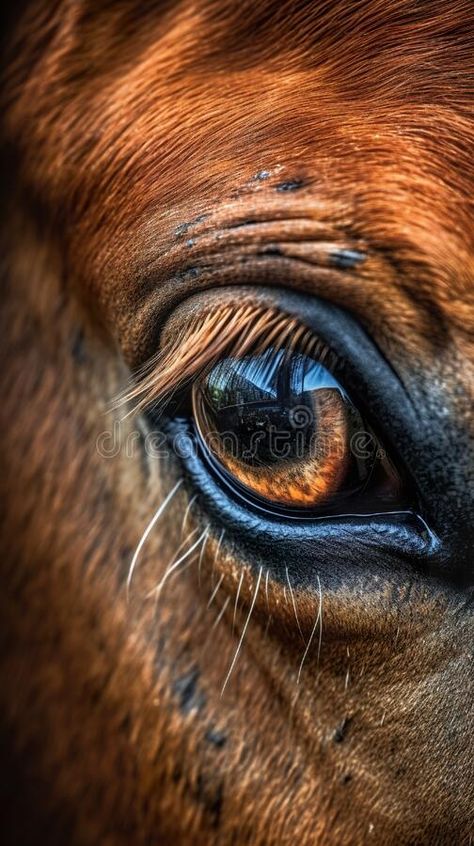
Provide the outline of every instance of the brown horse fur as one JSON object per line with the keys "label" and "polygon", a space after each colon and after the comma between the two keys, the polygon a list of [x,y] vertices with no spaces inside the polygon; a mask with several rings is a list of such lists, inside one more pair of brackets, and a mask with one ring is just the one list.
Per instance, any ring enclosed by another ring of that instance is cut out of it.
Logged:
{"label": "brown horse fur", "polygon": [[[472,557],[473,201],[474,7],[471,0],[280,0],[145,0],[30,0],[9,15],[3,88],[2,164],[5,181],[2,437],[1,711],[3,768],[3,844],[253,844],[467,844],[474,831]],[[362,569],[370,552],[380,566],[367,587],[325,585],[323,551],[313,548],[319,584],[295,589],[273,577],[271,548],[260,558],[206,508],[204,496],[190,485],[176,456],[150,458],[142,448],[144,421],[124,417],[118,448],[104,452],[103,432],[117,432],[124,410],[113,404],[130,374],[155,356],[164,324],[190,295],[202,292],[211,301],[219,287],[230,288],[229,315],[243,306],[244,286],[268,292],[268,308],[279,308],[277,292],[290,288],[335,304],[351,313],[370,335],[400,382],[418,423],[419,446],[410,459],[426,495],[429,522],[443,539],[444,568],[425,572],[383,544],[373,554],[360,539],[334,541],[331,561]],[[175,494],[147,536],[130,581],[130,562],[151,518],[172,489]],[[164,574],[184,554],[183,569]],[[463,582],[449,575],[462,569]]]}

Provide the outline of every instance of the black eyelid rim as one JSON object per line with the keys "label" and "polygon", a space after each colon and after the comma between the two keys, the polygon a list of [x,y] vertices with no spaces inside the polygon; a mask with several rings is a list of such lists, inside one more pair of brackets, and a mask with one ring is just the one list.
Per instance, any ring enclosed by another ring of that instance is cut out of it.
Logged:
{"label": "black eyelid rim", "polygon": [[[228,485],[223,485],[210,473],[199,450],[192,450],[181,466],[185,476],[194,492],[199,491],[199,497],[207,518],[219,525],[225,524],[229,537],[236,533],[240,543],[244,543],[244,535],[254,548],[265,548],[274,556],[279,554],[279,544],[283,543],[282,549],[292,549],[294,544],[303,543],[317,544],[323,537],[335,540],[339,545],[343,540],[342,534],[346,529],[352,541],[357,535],[370,547],[376,541],[378,550],[384,546],[412,564],[417,560],[422,568],[436,569],[443,565],[444,555],[438,536],[420,515],[413,511],[403,510],[378,514],[350,514],[311,516],[290,520],[285,516],[270,512],[260,514],[232,495]],[[170,438],[182,433],[192,438],[192,431],[187,420],[175,420],[168,423],[166,434]],[[384,545],[383,536],[373,534],[368,528],[378,524],[390,529],[390,538]],[[350,558],[350,544],[346,551]],[[392,548],[392,541],[398,549]]]}

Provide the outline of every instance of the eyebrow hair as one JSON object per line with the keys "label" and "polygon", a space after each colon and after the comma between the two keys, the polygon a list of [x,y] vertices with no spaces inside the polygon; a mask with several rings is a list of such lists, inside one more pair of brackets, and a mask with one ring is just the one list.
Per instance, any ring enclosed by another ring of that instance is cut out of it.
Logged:
{"label": "eyebrow hair", "polygon": [[132,379],[132,385],[116,398],[115,408],[132,402],[132,407],[128,414],[137,414],[151,404],[163,401],[178,389],[205,372],[220,358],[226,356],[239,357],[260,354],[271,349],[276,352],[284,348],[289,355],[296,350],[308,355],[317,355],[320,360],[328,349],[298,317],[286,313],[276,307],[247,302],[241,305],[221,304],[194,318],[182,332],[173,337],[164,330],[161,348]]}

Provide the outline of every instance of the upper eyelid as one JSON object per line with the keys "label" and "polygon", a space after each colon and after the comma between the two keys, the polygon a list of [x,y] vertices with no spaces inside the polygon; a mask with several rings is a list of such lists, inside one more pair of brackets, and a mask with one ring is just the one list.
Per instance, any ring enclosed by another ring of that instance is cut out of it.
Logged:
{"label": "upper eyelid", "polygon": [[321,358],[329,352],[328,348],[315,336],[314,332],[297,317],[287,313],[277,306],[248,301],[238,304],[228,303],[209,308],[202,314],[194,317],[189,326],[176,337],[164,330],[161,349],[135,378],[135,384],[116,399],[116,407],[132,402],[134,414],[168,395],[184,383],[199,375],[205,368],[224,355],[234,355],[239,356],[260,351],[270,345],[276,349],[284,345],[290,350],[297,347]]}

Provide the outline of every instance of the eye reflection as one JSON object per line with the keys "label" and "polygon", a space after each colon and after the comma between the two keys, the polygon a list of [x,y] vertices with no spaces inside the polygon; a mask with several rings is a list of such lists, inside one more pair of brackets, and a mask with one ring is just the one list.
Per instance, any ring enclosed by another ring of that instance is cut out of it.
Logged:
{"label": "eye reflection", "polygon": [[357,509],[370,509],[398,505],[400,490],[399,478],[377,439],[343,388],[322,362],[302,353],[279,349],[238,359],[231,357],[220,360],[193,388],[193,405],[196,424],[206,455],[228,483],[266,505],[316,512],[341,506],[342,501],[357,497]]}

